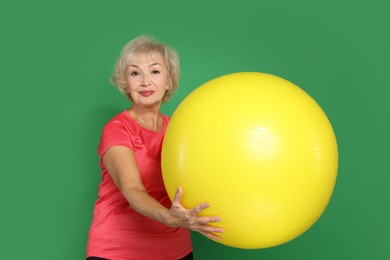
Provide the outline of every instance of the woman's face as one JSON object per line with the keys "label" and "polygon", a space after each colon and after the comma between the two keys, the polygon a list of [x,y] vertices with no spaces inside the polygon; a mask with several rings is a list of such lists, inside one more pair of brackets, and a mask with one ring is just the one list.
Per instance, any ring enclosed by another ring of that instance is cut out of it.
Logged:
{"label": "woman's face", "polygon": [[129,93],[133,100],[134,104],[146,106],[160,105],[165,94],[169,87],[169,81],[168,72],[164,60],[160,54],[154,55],[149,55],[142,54],[135,56],[126,70],[125,79],[127,92]]}

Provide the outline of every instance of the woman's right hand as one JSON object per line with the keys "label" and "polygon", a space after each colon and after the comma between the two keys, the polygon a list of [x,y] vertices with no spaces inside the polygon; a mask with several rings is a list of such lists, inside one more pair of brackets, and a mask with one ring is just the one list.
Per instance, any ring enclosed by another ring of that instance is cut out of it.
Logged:
{"label": "woman's right hand", "polygon": [[222,239],[217,235],[213,233],[223,233],[224,229],[219,227],[215,227],[208,224],[221,221],[221,218],[216,216],[199,216],[199,213],[210,206],[208,203],[203,203],[191,209],[185,209],[181,203],[182,193],[183,193],[181,187],[179,187],[172,202],[172,205],[169,211],[170,216],[168,222],[168,226],[174,227],[178,227],[187,228],[200,233],[206,236],[217,240]]}

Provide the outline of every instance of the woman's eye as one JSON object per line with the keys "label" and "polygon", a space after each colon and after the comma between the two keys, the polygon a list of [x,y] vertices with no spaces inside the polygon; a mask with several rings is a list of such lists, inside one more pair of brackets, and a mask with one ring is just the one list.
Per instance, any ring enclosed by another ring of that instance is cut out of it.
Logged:
{"label": "woman's eye", "polygon": [[159,74],[161,72],[158,70],[154,70],[153,69],[152,74]]}
{"label": "woman's eye", "polygon": [[134,71],[129,74],[132,76],[136,76],[140,74],[136,71]]}

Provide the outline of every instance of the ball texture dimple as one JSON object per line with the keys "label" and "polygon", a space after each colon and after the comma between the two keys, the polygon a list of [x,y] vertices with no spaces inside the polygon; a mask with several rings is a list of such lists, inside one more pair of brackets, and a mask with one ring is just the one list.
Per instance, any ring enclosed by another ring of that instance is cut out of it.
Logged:
{"label": "ball texture dimple", "polygon": [[179,185],[183,190],[182,204],[187,208],[191,208],[203,202],[209,202],[211,207],[202,212],[203,215],[216,215],[221,217],[222,221],[213,225],[224,227],[225,231],[218,242],[231,247],[252,249],[273,247],[287,242],[301,235],[315,223],[324,211],[332,194],[337,176],[338,156],[336,138],[329,120],[319,105],[303,90],[289,81],[270,74],[255,72],[240,72],[222,76],[209,81],[196,89],[186,97],[173,114],[165,134],[162,151],[162,168],[164,184],[172,200]]}

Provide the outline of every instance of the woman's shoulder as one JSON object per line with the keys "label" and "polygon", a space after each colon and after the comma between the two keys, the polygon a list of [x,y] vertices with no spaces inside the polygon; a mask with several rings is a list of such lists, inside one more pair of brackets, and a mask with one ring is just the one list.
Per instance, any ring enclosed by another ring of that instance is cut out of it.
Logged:
{"label": "woman's shoulder", "polygon": [[170,116],[163,114],[162,114],[164,121],[169,121],[170,120]]}
{"label": "woman's shoulder", "polygon": [[108,121],[106,124],[111,124],[115,122],[121,122],[125,123],[125,122],[129,121],[128,116],[127,110],[124,110],[119,113],[115,115],[110,119]]}
{"label": "woman's shoulder", "polygon": [[126,116],[126,110],[123,111],[110,118],[105,124],[103,128],[104,129],[115,127],[119,127],[121,128],[128,125],[129,124],[129,120]]}
{"label": "woman's shoulder", "polygon": [[[129,114],[127,110],[124,110],[113,117],[108,121],[104,127],[107,131],[107,129],[118,128],[124,128],[128,130],[130,131],[128,132],[141,132],[145,130],[147,132],[151,132],[151,131],[144,128],[137,123]],[[169,122],[170,118],[168,115],[162,114],[161,114],[163,118],[163,128],[165,129],[167,126]]]}

